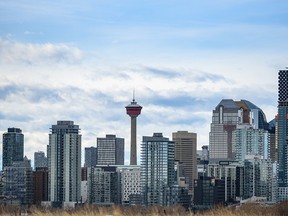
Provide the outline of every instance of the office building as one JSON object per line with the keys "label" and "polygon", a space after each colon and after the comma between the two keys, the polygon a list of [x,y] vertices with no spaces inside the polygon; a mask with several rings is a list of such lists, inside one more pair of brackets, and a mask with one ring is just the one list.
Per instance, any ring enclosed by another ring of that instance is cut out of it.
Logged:
{"label": "office building", "polygon": [[200,158],[202,162],[200,163],[204,164],[207,164],[209,161],[209,146],[207,145],[203,145],[202,148],[201,154]]}
{"label": "office building", "polygon": [[189,194],[193,194],[194,185],[194,181],[197,177],[197,134],[195,133],[191,133],[187,131],[179,131],[172,134],[172,139],[175,143],[175,160],[180,162],[181,164],[183,174],[186,179],[186,180],[189,185]]}
{"label": "office building", "polygon": [[34,169],[36,170],[38,168],[48,167],[47,158],[45,155],[46,154],[42,151],[37,151],[39,152],[34,152]]}
{"label": "office building", "polygon": [[35,171],[33,173],[33,177],[34,195],[34,199],[33,203],[37,205],[41,205],[41,202],[44,201],[48,201],[48,168],[46,167],[37,167]]}
{"label": "office building", "polygon": [[209,153],[210,161],[214,162],[218,162],[222,160],[235,160],[235,143],[233,137],[233,132],[238,128],[249,126],[251,126],[255,129],[262,129],[266,130],[269,128],[269,124],[267,123],[265,114],[261,109],[252,103],[246,100],[236,101],[231,100],[233,99],[223,99],[216,107],[213,111],[212,121],[211,126],[209,138]]}
{"label": "office building", "polygon": [[126,205],[133,205],[137,204],[140,205],[141,203],[141,186],[140,182],[141,176],[141,167],[139,166],[134,165],[131,165],[127,166],[117,166],[118,179],[120,184],[119,184],[121,200],[121,204]]}
{"label": "office building", "polygon": [[261,157],[264,159],[269,159],[270,157],[270,135],[268,131],[261,129],[253,129],[253,128],[249,126],[250,127],[245,127],[236,129],[233,133],[234,137],[235,149],[235,160],[240,161],[244,161],[246,156],[249,155],[258,155],[256,156]]}
{"label": "office building", "polygon": [[106,135],[106,137],[104,138],[97,138],[97,165],[124,165],[124,139],[122,138],[118,138],[114,135]]}
{"label": "office building", "polygon": [[81,183],[81,203],[86,203],[88,200],[88,184],[87,180],[85,181],[82,180]]}
{"label": "office building", "polygon": [[225,180],[223,179],[216,179],[213,177],[202,176],[197,179],[194,180],[194,208],[204,209],[208,209],[215,205],[220,204],[224,204],[225,202]]}
{"label": "office building", "polygon": [[93,167],[97,165],[97,148],[95,147],[86,147],[85,150],[85,161],[84,166],[87,167]]}
{"label": "office building", "polygon": [[48,168],[49,173],[48,177],[49,181],[48,188],[48,200],[52,202],[56,202],[62,204],[74,202],[79,202],[81,197],[81,136],[79,133],[80,129],[78,125],[74,125],[74,121],[57,121],[57,125],[52,125],[51,132],[49,135],[49,144],[47,148]]}
{"label": "office building", "polygon": [[244,192],[244,165],[240,163],[236,162],[228,161],[220,161],[219,163],[215,164],[209,164],[207,170],[207,176],[210,177],[217,179],[224,179],[225,181],[225,202],[230,203],[232,203],[243,198]]}
{"label": "office building", "polygon": [[175,182],[174,159],[174,149],[175,143],[167,138],[163,137],[162,133],[154,133],[152,137],[144,136],[141,147],[141,183],[143,199],[143,204],[149,206],[154,205],[158,205],[165,206],[170,204],[168,193],[169,195],[171,188]]}
{"label": "office building", "polygon": [[81,167],[81,181],[87,181],[87,173],[88,167]]}
{"label": "office building", "polygon": [[[282,196],[282,192],[284,191],[288,191],[288,189],[284,188],[288,188],[288,152],[287,148],[288,142],[287,136],[288,138],[288,71],[287,69],[285,70],[280,70],[278,74],[278,112],[277,121],[278,125],[277,132],[276,137],[277,135],[278,153],[278,181],[279,191],[281,192],[281,197],[285,197],[286,196]],[[286,198],[288,199],[288,192]]]}
{"label": "office building", "polygon": [[269,122],[269,131],[268,129],[270,140],[270,157],[272,162],[277,162],[278,160],[278,146],[276,137],[276,130],[278,122],[277,117],[277,115],[274,119]]}
{"label": "office building", "polygon": [[2,165],[2,169],[3,171],[5,166],[11,166],[14,161],[23,161],[24,153],[24,135],[22,134],[22,130],[18,128],[8,128],[7,132],[3,134],[3,146],[2,152],[3,156]]}
{"label": "office building", "polygon": [[3,186],[3,196],[6,198],[4,199],[11,202],[9,203],[15,203],[23,205],[29,205],[33,203],[33,173],[31,165],[31,161],[27,159],[26,155],[22,161],[14,161],[11,166],[5,166],[3,172],[3,176],[2,180]]}
{"label": "office building", "polygon": [[131,118],[131,138],[130,143],[131,141],[130,150],[130,165],[137,165],[137,118],[141,113],[142,108],[135,100],[134,96],[133,94],[133,99],[131,103],[124,108],[126,108],[126,112]]}
{"label": "office building", "polygon": [[259,157],[255,156],[250,156],[245,159],[244,164],[244,194],[243,198],[246,199],[250,198],[254,196],[259,197],[265,197],[267,201],[272,201],[272,187],[273,173],[271,160],[263,159]]}
{"label": "office building", "polygon": [[119,204],[121,203],[120,198],[120,190],[118,178],[118,175],[116,171],[116,166],[102,166],[98,165],[95,167],[88,167],[87,170],[87,194],[88,202],[91,204],[97,204],[106,205]]}

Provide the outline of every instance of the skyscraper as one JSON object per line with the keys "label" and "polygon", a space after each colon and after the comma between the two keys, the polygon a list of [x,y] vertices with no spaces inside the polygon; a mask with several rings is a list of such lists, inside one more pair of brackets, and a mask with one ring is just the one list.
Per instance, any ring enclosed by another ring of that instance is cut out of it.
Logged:
{"label": "skyscraper", "polygon": [[34,169],[37,170],[35,169],[40,168],[47,167],[47,157],[46,157],[44,152],[42,151],[37,151],[39,152],[34,152]]}
{"label": "skyscraper", "polygon": [[288,147],[287,149],[288,141],[288,70],[280,70],[278,74],[278,128],[277,132],[278,146],[278,186],[288,188]]}
{"label": "skyscraper", "polygon": [[171,188],[175,182],[174,157],[174,147],[175,143],[171,141],[167,138],[163,137],[162,133],[154,133],[152,137],[144,136],[141,147],[141,183],[143,198],[144,205],[159,205],[164,206],[169,205],[170,201],[169,199],[169,195]]}
{"label": "skyscraper", "polygon": [[118,175],[116,171],[117,166],[101,166],[97,165],[96,167],[88,167],[87,170],[88,170],[87,187],[88,202],[90,203],[99,204],[110,205],[115,204],[119,204],[121,203],[120,199],[120,195],[121,189],[118,184]]}
{"label": "skyscraper", "polygon": [[210,133],[209,140],[209,156],[211,161],[216,162],[222,160],[235,160],[235,143],[233,139],[233,133],[237,128],[241,128],[245,127],[250,126],[255,129],[261,129],[268,130],[269,126],[266,120],[266,117],[263,111],[258,107],[252,103],[246,100],[234,101],[231,99],[223,99],[216,107],[213,113]]}
{"label": "skyscraper", "polygon": [[89,147],[85,148],[85,161],[84,166],[87,167],[93,167],[97,165],[97,148],[95,147],[90,147],[88,148]]}
{"label": "skyscraper", "polygon": [[251,156],[250,158],[245,159],[244,164],[244,194],[243,199],[245,199],[250,198],[254,196],[259,197],[266,197],[268,202],[272,200],[272,176],[273,178],[272,165],[271,160],[261,159],[259,157],[255,156]]}
{"label": "skyscraper", "polygon": [[142,106],[138,105],[133,96],[133,99],[131,103],[125,107],[126,109],[127,114],[131,117],[131,135],[130,158],[130,165],[137,165],[137,135],[136,137],[137,131],[136,133],[137,127],[137,118],[141,113]]}
{"label": "skyscraper", "polygon": [[27,159],[26,155],[22,161],[14,161],[11,166],[5,166],[3,172],[3,174],[4,178],[2,178],[3,188],[3,195],[6,199],[7,200],[11,199],[11,203],[13,198],[15,203],[16,200],[20,204],[25,204],[23,205],[32,204],[33,202],[33,173],[31,165],[31,161]]}
{"label": "skyscraper", "polygon": [[63,204],[66,202],[76,202],[80,201],[81,191],[81,136],[79,133],[80,129],[78,125],[74,125],[74,121],[57,121],[57,125],[52,125],[51,132],[49,135],[49,144],[47,148],[48,164],[49,175],[48,194],[48,200],[54,202],[59,202]]}
{"label": "skyscraper", "polygon": [[34,195],[34,204],[39,205],[41,205],[41,202],[44,201],[48,201],[48,168],[46,167],[37,167],[33,173],[33,177]]}
{"label": "skyscraper", "polygon": [[97,165],[124,165],[124,138],[117,138],[116,135],[106,135],[106,137],[104,138],[97,138]]}
{"label": "skyscraper", "polygon": [[4,133],[3,136],[3,163],[2,170],[4,170],[4,167],[7,166],[11,166],[14,161],[23,161],[24,153],[24,135],[22,134],[22,130],[18,128],[8,128],[8,132]]}
{"label": "skyscraper", "polygon": [[270,145],[269,132],[265,130],[261,129],[254,129],[250,127],[244,127],[246,128],[237,129],[232,133],[234,133],[235,143],[235,160],[240,161],[244,161],[247,155],[256,155],[263,158],[264,159],[270,159]]}
{"label": "skyscraper", "polygon": [[172,139],[175,143],[175,160],[179,161],[182,165],[184,175],[188,184],[189,184],[189,194],[193,194],[194,184],[193,186],[194,181],[197,177],[197,134],[195,133],[190,133],[187,131],[179,131],[172,134]]}

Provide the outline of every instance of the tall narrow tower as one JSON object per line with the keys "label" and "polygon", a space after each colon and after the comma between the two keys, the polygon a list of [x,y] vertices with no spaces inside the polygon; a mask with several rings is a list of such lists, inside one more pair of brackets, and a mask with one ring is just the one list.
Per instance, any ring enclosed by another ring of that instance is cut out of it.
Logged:
{"label": "tall narrow tower", "polygon": [[[287,165],[288,157],[288,69],[284,69],[286,70],[280,70],[278,74],[278,133],[277,131],[278,141],[278,189],[282,188],[282,187],[287,189],[288,187],[288,163]],[[287,201],[287,196],[286,199]]]}
{"label": "tall narrow tower", "polygon": [[57,121],[57,125],[52,125],[51,132],[49,135],[49,144],[47,147],[48,169],[49,173],[48,174],[49,183],[48,181],[48,200],[54,202],[59,202],[63,204],[65,202],[79,202],[81,198],[81,136],[79,133],[80,130],[79,125],[74,125],[74,121]]}
{"label": "tall narrow tower", "polygon": [[125,107],[128,115],[131,117],[131,139],[130,158],[130,165],[137,165],[137,159],[136,142],[136,130],[137,120],[137,116],[141,114],[141,110],[142,108],[135,100],[134,96],[133,94],[133,99],[131,103]]}

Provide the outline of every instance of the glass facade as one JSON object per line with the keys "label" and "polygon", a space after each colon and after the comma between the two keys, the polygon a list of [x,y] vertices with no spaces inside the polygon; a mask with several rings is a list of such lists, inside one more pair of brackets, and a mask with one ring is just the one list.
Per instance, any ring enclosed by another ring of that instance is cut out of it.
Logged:
{"label": "glass facade", "polygon": [[268,131],[266,131],[262,129],[254,129],[250,127],[249,128],[245,127],[247,128],[236,129],[234,132],[235,146],[236,147],[235,158],[238,161],[244,161],[247,154],[248,155],[255,155],[260,156],[265,159],[269,159],[270,157],[270,142],[269,135]]}
{"label": "glass facade", "polygon": [[14,161],[23,161],[24,153],[24,135],[22,134],[22,130],[18,128],[8,128],[8,130],[7,132],[3,134],[3,149],[2,154],[3,152],[2,170],[3,170],[5,166],[11,166]]}
{"label": "glass facade", "polygon": [[211,126],[209,137],[209,151],[210,161],[217,162],[221,160],[235,160],[235,153],[236,149],[234,135],[234,131],[238,128],[249,126],[255,129],[268,129],[269,125],[266,121],[265,115],[261,109],[247,100],[235,101],[231,99],[223,99],[216,107],[213,111],[212,121]]}
{"label": "glass facade", "polygon": [[42,151],[37,151],[39,152],[35,152],[34,155],[34,169],[36,170],[38,168],[47,167],[47,157],[45,157],[45,153]]}
{"label": "glass facade", "polygon": [[13,162],[11,166],[5,166],[4,170],[3,171],[3,189],[4,187],[3,196],[6,198],[7,202],[10,198],[12,204],[12,200],[16,201],[17,199],[20,204],[32,204],[33,202],[33,173],[31,165],[31,161],[29,160],[25,157],[23,161],[19,161]]}
{"label": "glass facade", "polygon": [[98,166],[94,167],[88,167],[88,175],[87,179],[88,191],[88,202],[90,203],[101,204],[120,204],[120,188],[118,184],[118,175],[116,171],[116,166]]}
{"label": "glass facade", "polygon": [[266,197],[268,202],[272,200],[272,181],[273,175],[272,168],[272,164],[270,160],[261,159],[256,157],[252,158],[254,159],[245,160],[244,165],[244,176],[245,174],[244,183],[244,199],[246,199],[250,198],[254,196],[259,197]]}
{"label": "glass facade", "polygon": [[287,165],[288,157],[288,150],[287,146],[288,142],[287,140],[288,136],[288,70],[280,70],[278,74],[278,123],[277,133],[278,155],[278,186],[281,187],[288,187],[288,163]]}
{"label": "glass facade", "polygon": [[97,165],[97,148],[95,147],[88,147],[90,148],[85,148],[85,161],[84,166],[87,167],[93,167]]}
{"label": "glass facade", "polygon": [[144,136],[143,141],[141,147],[141,184],[143,196],[143,200],[145,205],[163,205],[161,206],[169,205],[168,195],[170,188],[174,183],[175,178],[174,165],[174,142],[168,140],[169,139],[162,136],[162,133],[156,133],[151,137]]}

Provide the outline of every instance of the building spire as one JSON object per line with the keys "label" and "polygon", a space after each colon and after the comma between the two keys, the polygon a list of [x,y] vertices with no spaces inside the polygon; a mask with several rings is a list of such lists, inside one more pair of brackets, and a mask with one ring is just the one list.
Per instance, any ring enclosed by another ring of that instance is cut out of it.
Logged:
{"label": "building spire", "polygon": [[135,89],[133,87],[133,99],[132,101],[134,104],[135,100]]}

